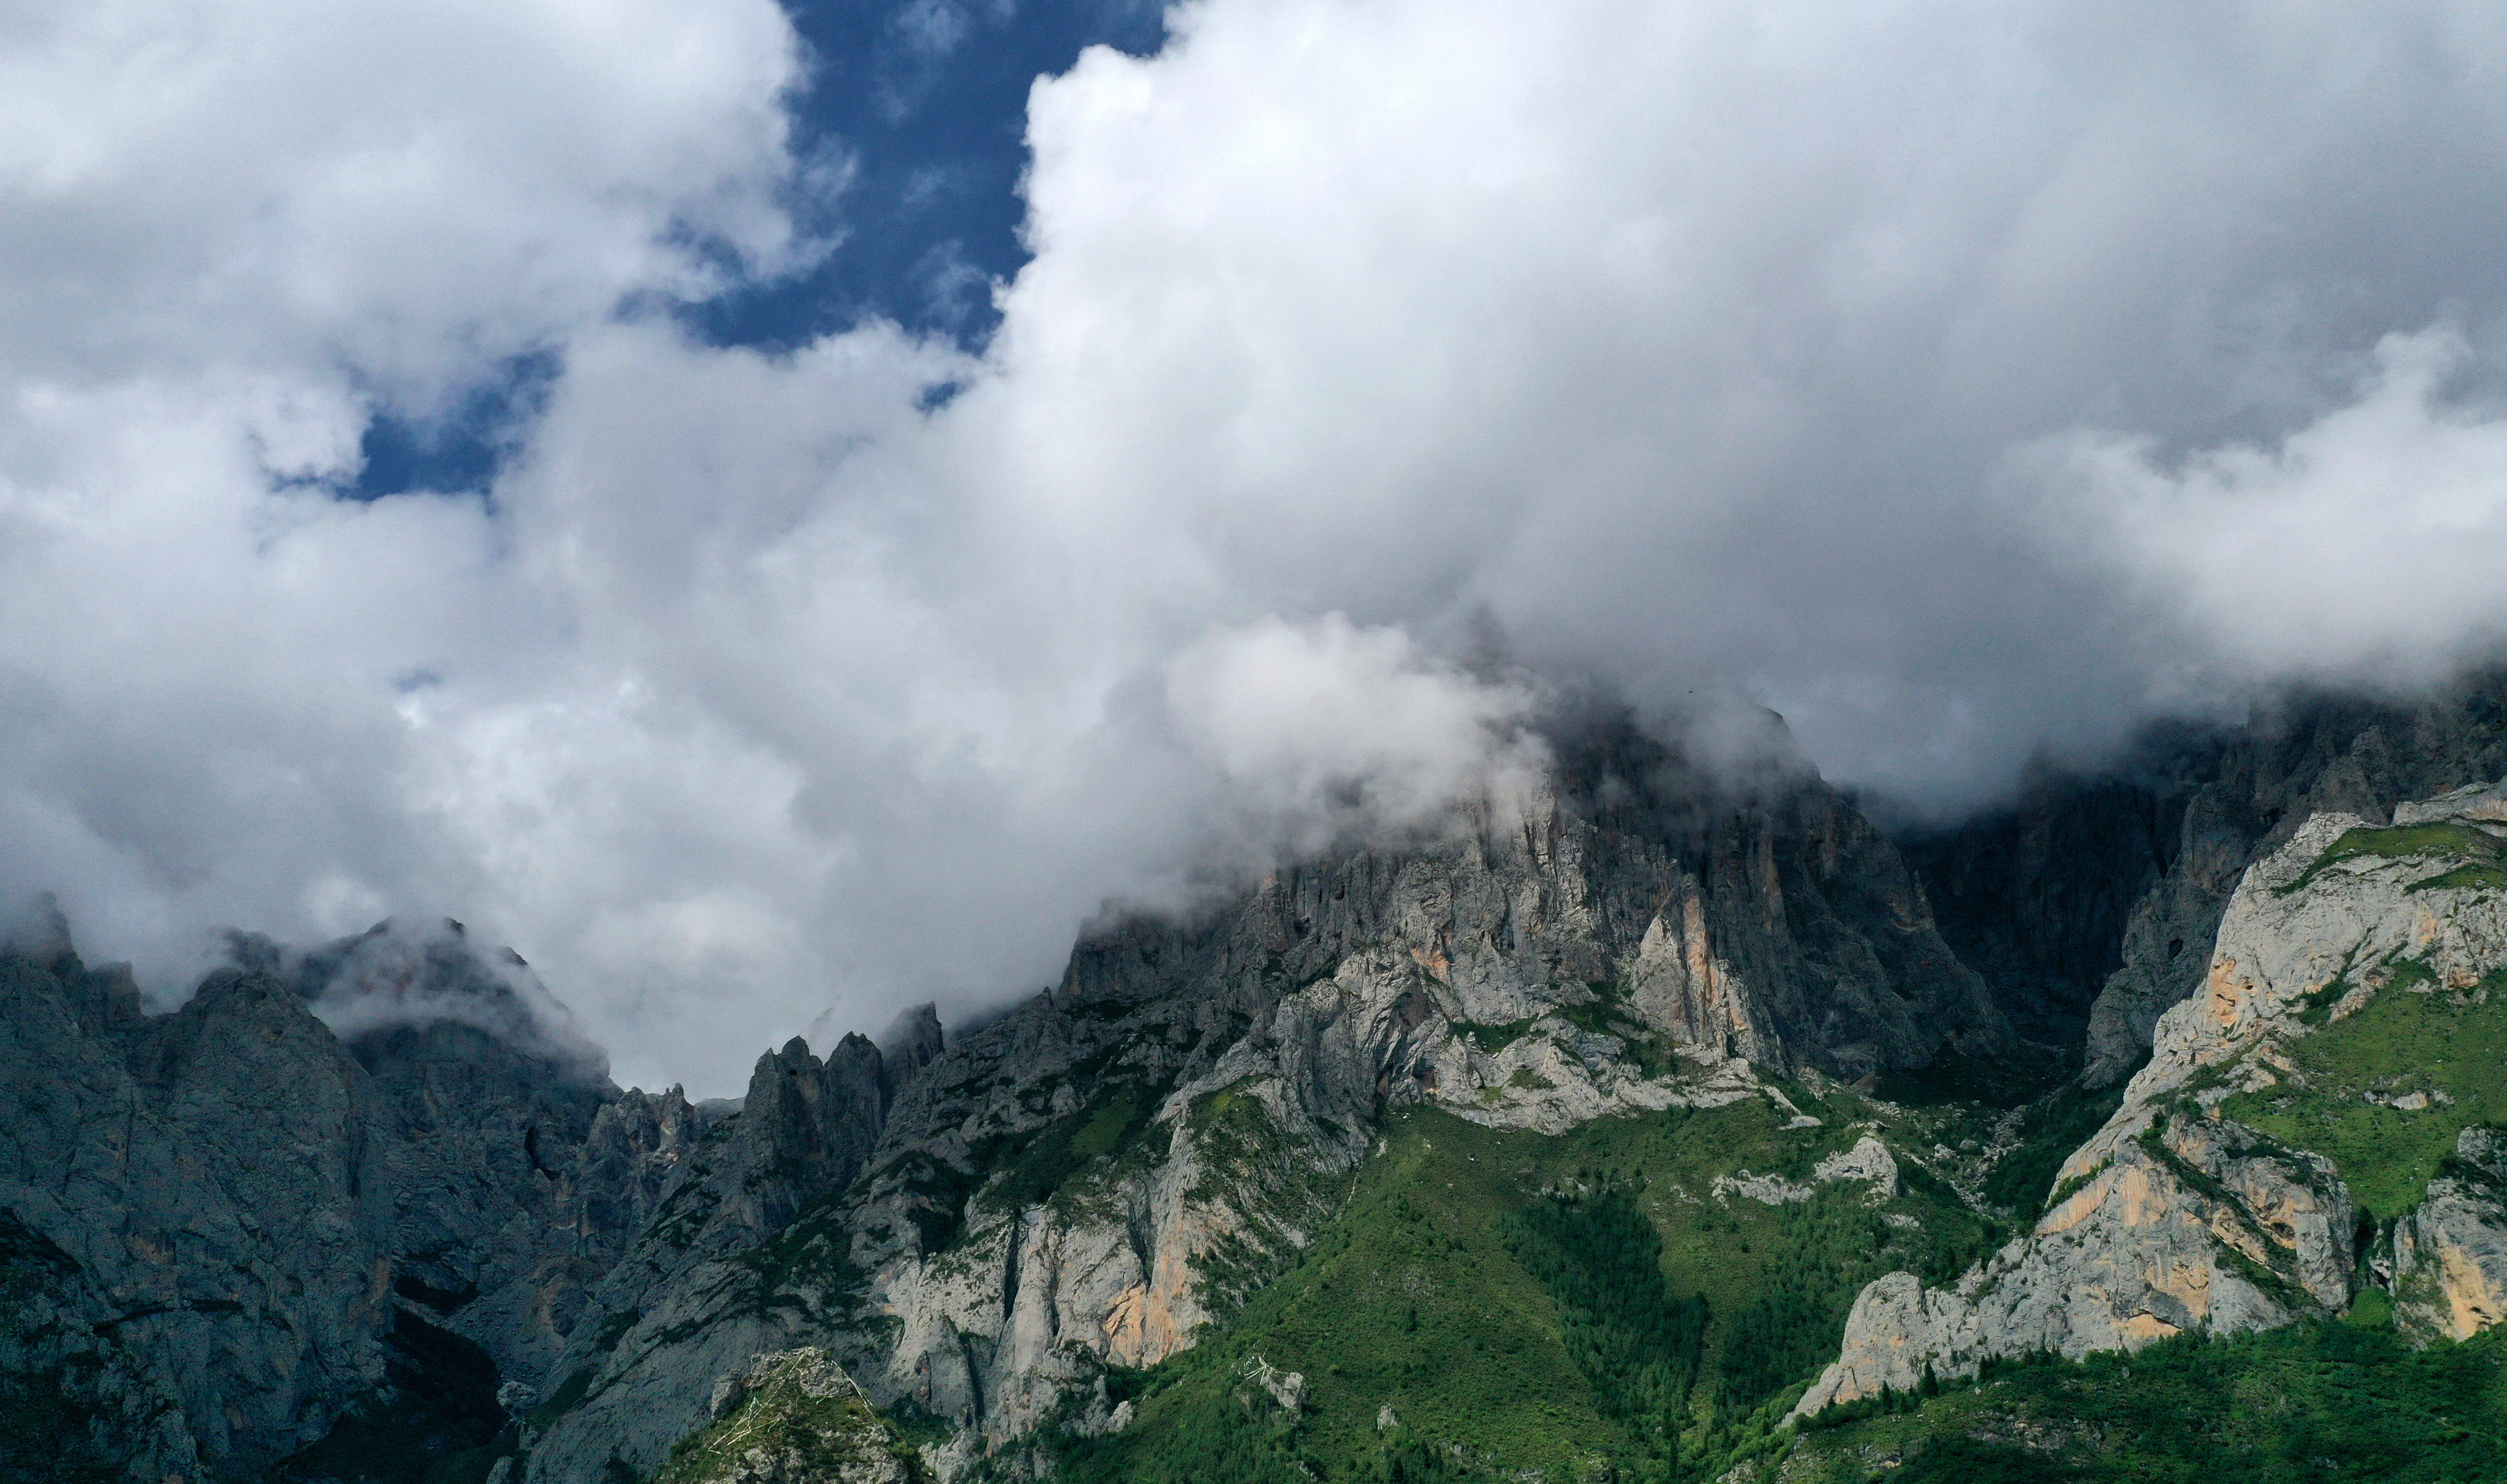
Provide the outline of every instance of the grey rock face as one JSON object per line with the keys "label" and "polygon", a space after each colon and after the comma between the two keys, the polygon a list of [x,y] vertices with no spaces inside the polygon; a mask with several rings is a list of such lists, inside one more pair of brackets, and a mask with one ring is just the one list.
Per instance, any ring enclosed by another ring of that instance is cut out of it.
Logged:
{"label": "grey rock face", "polygon": [[2154,785],[2162,798],[2181,790],[2186,800],[2172,865],[2130,914],[2117,969],[2099,995],[2087,1026],[2087,1080],[2095,1087],[2124,1079],[2147,1057],[2160,1015],[2199,989],[2222,914],[2244,868],[2284,844],[2306,819],[2319,813],[2345,813],[2382,821],[2397,808],[2507,775],[2507,670],[2473,676],[2429,703],[2409,709],[2352,701],[2314,698],[2260,714],[2246,729],[2212,742],[2184,744],[2160,766],[2168,778]]}
{"label": "grey rock face", "polygon": [[[1747,1063],[1849,1075],[1920,1064],[1951,1045],[1989,1054],[2010,1038],[1982,985],[1942,944],[1911,876],[1878,831],[1815,780],[1795,779],[1758,800],[1712,799],[1665,754],[1627,738],[1568,759],[1558,786],[1518,814],[1485,814],[1407,850],[1358,850],[1282,872],[1192,923],[1119,921],[1081,941],[1059,986],[899,1077],[865,1045],[842,1074],[793,1046],[763,1063],[741,1113],[699,1141],[649,1236],[610,1275],[559,1369],[572,1397],[530,1452],[533,1480],[584,1478],[611,1454],[647,1468],[706,1418],[713,1381],[756,1353],[815,1344],[841,1357],[876,1400],[931,1414],[963,1429],[946,1465],[1020,1437],[1114,1363],[1144,1366],[1183,1347],[1329,1218],[1385,1107],[1430,1101],[1480,1122],[1558,1130],[1605,1112],[1767,1096]],[[883,1116],[828,1080],[896,1088]],[[1835,1178],[1895,1176],[1869,1157]],[[858,1166],[845,1128],[877,1134]],[[1115,1425],[1083,1409],[1073,1426]]]}
{"label": "grey rock face", "polygon": [[99,1293],[76,1259],[6,1210],[0,1210],[0,1411],[12,1424],[0,1430],[0,1477],[30,1480],[52,1477],[121,1477],[150,1481],[194,1479],[200,1466],[180,1402],[160,1372],[122,1342],[120,1315]]}
{"label": "grey rock face", "polygon": [[702,1421],[708,1386],[758,1354],[792,1350],[832,1300],[826,1294],[786,1291],[786,1279],[843,1250],[833,1204],[853,1185],[885,1127],[891,1090],[909,1091],[923,1068],[912,1062],[894,1071],[869,1039],[850,1034],[822,1062],[798,1038],[760,1059],[739,1109],[693,1128],[641,1233],[587,1297],[587,1312],[552,1372],[557,1418],[531,1447],[530,1478],[597,1477],[612,1453],[647,1469]]}
{"label": "grey rock face", "polygon": [[2432,1180],[2421,1208],[2398,1221],[2393,1240],[2393,1285],[2398,1317],[2410,1327],[2460,1341],[2507,1318],[2507,1140],[2495,1129],[2466,1128],[2457,1139],[2458,1173]]}
{"label": "grey rock face", "polygon": [[2091,1352],[2126,1350],[2182,1332],[2234,1333],[2272,1327],[2318,1309],[2337,1312],[2347,1304],[2352,1213],[2346,1193],[2321,1159],[2258,1157],[2242,1152],[2260,1139],[2234,1124],[2168,1117],[2142,1138],[2117,1144],[2023,1237],[1946,1289],[1927,1289],[1910,1274],[1892,1274],[1866,1288],[1849,1316],[1842,1352],[1797,1407],[1797,1416],[1877,1394],[1885,1387],[1910,1392],[1928,1370],[1939,1379],[1974,1376],[1986,1358],[2049,1350],[2075,1359]]}
{"label": "grey rock face", "polygon": [[890,1101],[926,1068],[938,1059],[945,1048],[943,1030],[933,1005],[926,1003],[911,1009],[892,1026],[882,1046],[883,1089]]}
{"label": "grey rock face", "polygon": [[693,1120],[682,1096],[623,1094],[581,1067],[524,1052],[471,1026],[443,1022],[420,1028],[396,1027],[366,1032],[349,1046],[384,1101],[394,1292],[486,1348],[508,1378],[538,1387],[580,1314],[585,1290],[612,1265],[648,1219]]}
{"label": "grey rock face", "polygon": [[471,1017],[406,1026],[373,1020],[347,1044],[314,1013],[330,985],[323,953],[293,961],[252,939],[177,1012],[145,1017],[126,973],[87,969],[58,931],[0,953],[0,1071],[16,1103],[0,1125],[0,1208],[77,1273],[61,1332],[92,1334],[119,1394],[171,1398],[125,1441],[131,1456],[210,1477],[250,1477],[321,1439],[349,1409],[385,1406],[426,1354],[461,1355],[465,1335],[506,1375],[534,1380],[565,1338],[581,1297],[645,1219],[691,1119],[683,1099],[621,1095],[580,1052],[533,1034],[520,1047],[483,1029],[512,1005],[463,1003],[469,979],[502,989],[511,967],[481,961],[452,936],[433,941],[405,987]]}
{"label": "grey rock face", "polygon": [[173,1396],[201,1456],[220,1467],[256,1468],[321,1435],[328,1406],[381,1380],[388,1269],[380,1266],[389,1215],[374,1092],[363,1071],[288,988],[264,974],[230,970],[214,976],[179,1013],[144,1020],[112,977],[92,974],[66,955],[44,964],[16,955],[0,960],[0,1074],[18,1102],[0,1132],[0,1203],[68,1256],[92,1287],[113,1336]]}
{"label": "grey rock face", "polygon": [[2470,783],[2431,800],[2402,803],[2395,808],[2392,821],[2395,826],[2409,826],[2452,819],[2507,825],[2507,780]]}

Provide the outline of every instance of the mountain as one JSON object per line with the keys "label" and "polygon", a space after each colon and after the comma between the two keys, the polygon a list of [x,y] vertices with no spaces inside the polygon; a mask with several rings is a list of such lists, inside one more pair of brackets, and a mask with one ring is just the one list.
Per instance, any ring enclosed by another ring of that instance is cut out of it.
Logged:
{"label": "mountain", "polygon": [[[578,1320],[586,1286],[642,1226],[698,1121],[681,1097],[620,1093],[580,1047],[517,1033],[532,1024],[519,989],[537,991],[520,960],[475,953],[457,923],[414,936],[386,928],[293,960],[251,939],[175,1013],[144,1016],[127,971],[84,965],[57,920],[0,958],[0,1073],[14,1100],[0,1145],[1,1285],[25,1298],[0,1316],[0,1365],[18,1440],[0,1463],[22,1471],[30,1445],[63,1477],[312,1477],[360,1454],[484,1445],[504,1424],[498,1378],[541,1370]],[[313,1013],[323,994],[414,996],[435,1001],[439,1018],[339,1034]]]}
{"label": "mountain", "polygon": [[[2422,1477],[2495,1477],[2507,1430],[2493,1320],[2507,1309],[2507,1164],[2487,1129],[2507,1119],[2490,981],[2507,970],[2507,825],[2490,780],[2507,774],[2507,683],[2491,676],[2412,710],[2343,700],[2297,703],[2244,730],[2162,734],[2110,776],[2045,776],[2002,814],[1896,842],[1806,769],[1713,773],[1613,718],[1562,733],[1545,787],[1418,835],[1324,851],[1178,920],[1115,917],[1084,934],[1054,988],[954,1038],[926,1009],[888,1034],[765,1054],[736,1106],[621,1089],[524,964],[447,922],[294,952],[249,937],[180,1011],[143,1016],[126,973],[86,965],[57,921],[0,954],[0,1067],[16,1099],[0,1159],[0,1477],[393,1481],[1650,1478],[2140,1478],[2248,1434],[2301,1470],[2377,1449]],[[2439,1419],[2401,1442],[2342,1432],[2350,1414]],[[2166,1409],[2226,1396],[2228,1425],[2187,1432]],[[2271,1408],[2331,1396],[2302,1427]]]}
{"label": "mountain", "polygon": [[1801,1413],[1916,1384],[1923,1369],[1944,1378],[1976,1375],[1982,1359],[2053,1351],[2075,1357],[2196,1330],[2221,1334],[2275,1327],[2310,1312],[2342,1314],[2372,1289],[2406,1329],[2462,1341],[2507,1316],[2507,1146],[2491,1126],[2507,1120],[2507,786],[2490,785],[2398,809],[2390,825],[2341,813],[2316,814],[2283,846],[2245,874],[2225,912],[2203,991],[2160,1017],[2154,1056],[2126,1086],[2119,1108],[2058,1170],[2054,1196],[2032,1231],[1944,1290],[1931,1291],[1902,1274],[1867,1289],[1848,1323],[1843,1356],[1802,1398]]}
{"label": "mountain", "polygon": [[[2202,990],[2159,1017],[2154,1053],[2101,1127],[2064,1161],[2044,1213],[2029,1231],[1946,1284],[1896,1272],[1863,1289],[1847,1321],[1840,1354],[1793,1409],[1803,1421],[1987,1376],[1995,1361],[2132,1352],[2179,1336],[2237,1336],[2332,1319],[2433,1348],[2470,1341],[2479,1359],[2470,1395],[2448,1398],[2485,1425],[2473,1438],[2448,1425],[2489,1471],[2415,1472],[2423,1477],[2494,1477],[2507,1463],[2507,1435],[2497,1430],[2496,1323],[2507,1315],[2507,781],[2460,788],[2373,820],[2344,813],[2315,813],[2280,847],[2242,875],[2222,918]],[[2048,1421],[2038,1398],[1989,1386],[1958,1417],[1966,1435],[2005,1436]],[[2056,1429],[2038,1452],[2096,1459],[2101,1447]],[[1859,1477],[1862,1459],[1834,1460]]]}
{"label": "mountain", "polygon": [[2481,671],[2425,702],[2410,706],[2336,694],[2282,697],[2236,729],[2156,728],[2109,773],[2087,777],[2048,770],[2033,779],[2016,806],[1906,845],[1947,940],[1989,980],[2022,1032],[2041,1040],[2084,1045],[2087,1082],[2101,1087],[2121,1082],[2148,1057],[2158,1017],[2200,985],[2209,945],[2241,873],[2319,813],[2347,812],[2380,819],[2405,801],[2427,798],[2470,780],[2507,777],[2507,670]]}

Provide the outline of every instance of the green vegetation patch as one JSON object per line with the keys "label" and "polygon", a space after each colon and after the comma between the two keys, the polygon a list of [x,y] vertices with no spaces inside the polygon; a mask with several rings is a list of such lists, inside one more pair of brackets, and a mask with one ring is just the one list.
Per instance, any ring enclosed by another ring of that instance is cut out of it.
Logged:
{"label": "green vegetation patch", "polygon": [[1163,1089],[1152,1090],[1132,1082],[1118,1082],[1101,1091],[1083,1107],[1039,1129],[998,1158],[999,1177],[979,1196],[987,1208],[1015,1213],[1049,1202],[1083,1173],[1108,1174],[1105,1166],[1141,1145],[1162,1098]]}
{"label": "green vegetation patch", "polygon": [[1530,1032],[1540,1019],[1536,1017],[1500,1024],[1461,1021],[1450,1022],[1452,1030],[1482,1055],[1495,1056]]}
{"label": "green vegetation patch", "polygon": [[2442,873],[2414,882],[2406,887],[2407,892],[2439,889],[2478,889],[2498,890],[2507,889],[2507,866],[2497,862],[2473,862],[2460,865]]}
{"label": "green vegetation patch", "polygon": [[[739,1285],[742,1310],[763,1318],[781,1309],[808,1316],[818,1296],[848,1296],[857,1292],[868,1280],[851,1261],[852,1228],[847,1224],[841,1195],[820,1198],[766,1239],[733,1255],[725,1266]],[[609,1350],[641,1317],[632,1312],[611,1318],[601,1334],[600,1350]]]}
{"label": "green vegetation patch", "polygon": [[1259,1182],[1266,1168],[1291,1147],[1291,1138],[1275,1123],[1267,1105],[1246,1086],[1246,1079],[1193,1100],[1186,1118],[1205,1169],[1191,1195],[1196,1200],[1220,1200]]}
{"label": "green vegetation patch", "polygon": [[[2294,1148],[2315,1151],[2332,1161],[2360,1208],[2386,1221],[2415,1208],[2453,1149],[2459,1130],[2474,1123],[2507,1124],[2507,971],[2493,971],[2472,995],[2386,988],[2351,1016],[2314,1032],[2289,1046],[2299,1077],[2283,1085],[2232,1095],[2221,1106],[2223,1113]],[[2452,1102],[2409,1111],[2367,1101],[2372,1092],[2388,1098],[2417,1092],[2443,1094]]]}
{"label": "green vegetation patch", "polygon": [[[1710,1196],[1714,1179],[1744,1168],[1798,1177],[1860,1136],[1845,1120],[1863,1105],[1836,1094],[1823,1105],[1837,1121],[1798,1131],[1766,1101],[1592,1122],[1561,1136],[1483,1128],[1431,1107],[1388,1118],[1385,1151],[1362,1167],[1351,1196],[1283,1273],[1249,1296],[1226,1328],[1147,1372],[1108,1373],[1108,1398],[1134,1400],[1137,1420],[1117,1435],[1081,1439],[1050,1424],[1038,1432],[1064,1484],[1312,1484],[1313,1480],[1493,1479],[1535,1469],[1544,1480],[1689,1478],[1743,1436],[1763,1438],[1781,1396],[1832,1357],[1845,1313],[1863,1281],[1895,1268],[1952,1273],[1997,1235],[1984,1220],[1921,1190],[1871,1208],[1863,1181],[1823,1186],[1811,1202],[1778,1208]],[[1292,1416],[1244,1378],[1253,1359],[1306,1377],[1302,1404]],[[1726,1358],[1773,1336],[1787,1347],[1737,1388]],[[1781,1315],[1757,1309],[1772,1292],[1787,1296]]]}
{"label": "green vegetation patch", "polygon": [[2389,1328],[2394,1324],[2395,1315],[2391,1297],[2382,1289],[2369,1285],[2361,1289],[2353,1301],[2351,1307],[2343,1317],[2343,1322],[2361,1328]]}
{"label": "green vegetation patch", "polygon": [[787,1357],[727,1414],[678,1442],[651,1484],[701,1484],[761,1477],[829,1479],[858,1475],[864,1465],[876,1466],[884,1456],[898,1461],[910,1480],[923,1478],[919,1455],[823,1357],[805,1350]]}
{"label": "green vegetation patch", "polygon": [[2431,889],[2462,870],[2498,877],[2497,885],[2507,885],[2507,840],[2457,819],[2396,827],[2358,827],[2344,831],[2300,876],[2274,889],[2277,895],[2292,895],[2312,884],[2321,874],[2344,862],[2362,858],[2403,859],[2433,857],[2455,862],[2446,873],[2414,883],[2410,889]]}
{"label": "green vegetation patch", "polygon": [[2112,1159],[2101,1159],[2097,1164],[2080,1174],[2062,1181],[2045,1200],[2039,1213],[2060,1205],[2093,1181],[2112,1166]]}
{"label": "green vegetation patch", "polygon": [[1096,1087],[1090,1100],[1072,1113],[1015,1133],[994,1132],[969,1140],[967,1168],[961,1168],[917,1149],[874,1175],[892,1175],[915,1202],[909,1213],[923,1252],[933,1255],[956,1246],[965,1233],[968,1207],[975,1202],[995,1211],[1014,1212],[1044,1204],[1121,1169],[1127,1160],[1147,1161],[1154,1153],[1151,1134],[1156,1112],[1173,1084],[1109,1070],[1128,1043],[1117,1040],[1069,1068],[1068,1081]]}
{"label": "green vegetation patch", "polygon": [[544,1430],[567,1414],[585,1398],[597,1374],[597,1368],[591,1364],[578,1368],[563,1379],[555,1392],[528,1414],[533,1429]]}
{"label": "green vegetation patch", "polygon": [[1642,1210],[1633,1187],[1613,1183],[1590,1197],[1568,1190],[1531,1203],[1506,1219],[1507,1249],[1550,1296],[1559,1317],[1561,1341],[1594,1394],[1599,1410],[1627,1430],[1629,1441],[1652,1462],[1675,1462],[1709,1317],[1703,1294],[1674,1299],[1663,1273],[1661,1235]]}
{"label": "green vegetation patch", "polygon": [[1626,986],[1616,980],[1594,980],[1584,985],[1594,997],[1581,1003],[1561,1004],[1554,1013],[1562,1020],[1587,1033],[1609,1035],[1622,1042],[1621,1060],[1634,1065],[1645,1077],[1655,1078],[1680,1070],[1683,1066],[1675,1049],[1626,1000]]}
{"label": "green vegetation patch", "polygon": [[[1767,1255],[1758,1275],[1758,1293],[1734,1312],[1719,1348],[1720,1399],[1726,1414],[1735,1418],[1815,1373],[1838,1353],[1847,1312],[1864,1285],[1891,1271],[1910,1270],[1929,1284],[1945,1284],[1992,1249],[2002,1238],[2001,1230],[1959,1208],[1946,1188],[1926,1202],[1914,1230],[1890,1224],[1887,1212],[1863,1205],[1861,1184],[1827,1187],[1810,1201],[1779,1209]],[[1901,1171],[1910,1176],[1921,1168],[1908,1163]]]}
{"label": "green vegetation patch", "polygon": [[1917,1107],[1972,1103],[1997,1108],[2016,1107],[2045,1099],[2068,1078],[2074,1064],[2060,1053],[2024,1044],[1991,1058],[1972,1056],[1945,1046],[1925,1067],[1885,1072],[1876,1080],[1876,1095],[1890,1102]]}
{"label": "green vegetation patch", "polygon": [[2048,1193],[2064,1162],[2103,1125],[2121,1105],[2125,1086],[2121,1084],[2095,1092],[2071,1083],[2029,1105],[2018,1126],[2018,1145],[1996,1162],[1982,1183],[1982,1196],[1994,1205],[2011,1209],[2019,1223],[2031,1223],[2054,1201]]}
{"label": "green vegetation patch", "polygon": [[1791,1484],[1857,1484],[1883,1473],[1894,1484],[2296,1484],[2299,1480],[2447,1484],[2507,1479],[2507,1386],[2502,1386],[2500,1336],[2414,1350],[2387,1327],[2311,1321],[2237,1340],[2176,1337],[2126,1356],[2103,1354],[2075,1364],[2045,1357],[1993,1367],[1980,1385],[1932,1399],[1896,1396],[1832,1409],[1807,1430],[1782,1471]]}

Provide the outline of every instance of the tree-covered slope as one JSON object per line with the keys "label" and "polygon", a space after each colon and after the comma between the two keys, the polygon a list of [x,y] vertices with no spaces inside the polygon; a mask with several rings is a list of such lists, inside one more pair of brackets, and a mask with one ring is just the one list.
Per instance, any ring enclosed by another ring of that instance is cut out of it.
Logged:
{"label": "tree-covered slope", "polygon": [[2229,1341],[2190,1336],[2070,1363],[2045,1355],[1995,1365],[1979,1383],[1934,1396],[1893,1395],[1837,1408],[1748,1466],[1734,1480],[1799,1484],[2482,1484],[2507,1477],[2507,1351],[2495,1330],[2470,1342],[2407,1343],[2371,1304],[2347,1322],[2317,1320]]}
{"label": "tree-covered slope", "polygon": [[[1392,1116],[1345,1209],[1295,1263],[1199,1346],[1145,1371],[1109,1374],[1110,1391],[1133,1406],[1122,1431],[1085,1438],[1048,1423],[1036,1442],[1066,1479],[1195,1481],[1495,1475],[1680,1477],[1737,1438],[1828,1357],[1860,1283],[1897,1266],[1946,1276],[1990,1245],[1995,1230],[1917,1167],[1869,1159],[1876,1143],[1854,1120],[1887,1113],[1833,1083],[1825,1100],[1795,1087],[1791,1113],[1768,1099],[1593,1121],[1562,1135],[1483,1127],[1429,1107]],[[1846,1173],[1860,1147],[1876,1178]],[[1031,1462],[1016,1452],[993,1463],[1006,1472]]]}

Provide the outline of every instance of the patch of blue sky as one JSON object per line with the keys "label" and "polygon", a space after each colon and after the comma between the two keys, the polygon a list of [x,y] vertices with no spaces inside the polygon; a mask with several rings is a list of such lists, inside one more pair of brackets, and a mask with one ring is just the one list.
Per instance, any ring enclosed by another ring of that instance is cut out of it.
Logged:
{"label": "patch of blue sky", "polygon": [[[621,307],[628,314],[666,309],[706,344],[783,350],[877,319],[979,351],[999,323],[992,289],[1015,274],[1029,257],[1019,235],[1026,106],[1034,79],[1067,70],[1086,47],[1104,44],[1137,55],[1154,52],[1166,37],[1160,0],[785,0],[785,8],[808,50],[808,83],[791,101],[796,157],[803,162],[786,203],[797,229],[818,245],[795,271],[750,280],[726,258],[727,291],[700,303]],[[366,500],[408,491],[486,491],[558,370],[553,356],[504,362],[444,410],[380,407],[362,441],[363,469],[342,495]]]}
{"label": "patch of blue sky", "polygon": [[370,500],[403,492],[487,493],[499,465],[542,406],[560,367],[556,355],[543,352],[509,358],[444,407],[421,415],[384,405],[378,409],[361,436],[359,473],[339,491],[345,499]]}
{"label": "patch of blue sky", "polygon": [[748,284],[679,311],[692,331],[710,343],[785,349],[875,318],[979,349],[999,323],[991,291],[1028,260],[1019,235],[1026,103],[1035,78],[1066,71],[1093,44],[1146,55],[1164,43],[1164,10],[1155,0],[787,0],[787,10],[810,50],[809,85],[793,104],[798,147],[806,158],[842,158],[832,200],[799,202],[804,230],[829,231],[834,245],[809,269],[775,281]]}

